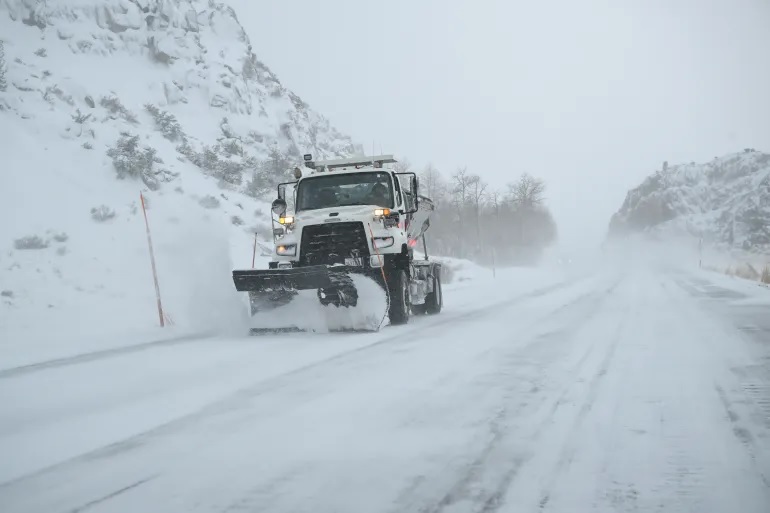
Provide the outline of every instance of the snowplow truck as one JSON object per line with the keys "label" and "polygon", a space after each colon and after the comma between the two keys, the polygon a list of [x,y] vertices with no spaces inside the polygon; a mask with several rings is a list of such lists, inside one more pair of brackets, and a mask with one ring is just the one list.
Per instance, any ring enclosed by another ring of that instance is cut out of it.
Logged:
{"label": "snowplow truck", "polygon": [[[425,237],[435,205],[430,199],[419,194],[417,176],[410,172],[396,172],[391,165],[397,162],[392,155],[314,161],[311,155],[304,155],[305,169],[294,168],[295,181],[278,185],[278,197],[272,204],[273,231],[275,247],[268,269],[233,270],[233,278],[237,290],[249,293],[252,314],[290,302],[297,291],[315,289],[322,305],[341,308],[357,306],[358,294],[351,275],[360,273],[374,280],[387,292],[390,324],[406,324],[412,314],[438,314],[443,306],[440,263],[429,259]],[[424,255],[420,258],[414,258],[414,250],[420,243]]]}

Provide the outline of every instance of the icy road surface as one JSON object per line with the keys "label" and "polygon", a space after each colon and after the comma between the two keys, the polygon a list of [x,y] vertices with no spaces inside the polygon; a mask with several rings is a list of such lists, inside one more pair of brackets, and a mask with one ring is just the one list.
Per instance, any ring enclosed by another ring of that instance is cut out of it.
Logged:
{"label": "icy road surface", "polygon": [[638,271],[585,276],[517,292],[517,283],[497,282],[509,291],[472,302],[473,285],[446,293],[446,312],[374,334],[313,335],[260,338],[187,340],[125,348],[0,371],[0,510],[4,513],[113,512],[284,512],[288,513],[461,512],[629,512],[769,513],[770,501],[770,291],[703,273]]}

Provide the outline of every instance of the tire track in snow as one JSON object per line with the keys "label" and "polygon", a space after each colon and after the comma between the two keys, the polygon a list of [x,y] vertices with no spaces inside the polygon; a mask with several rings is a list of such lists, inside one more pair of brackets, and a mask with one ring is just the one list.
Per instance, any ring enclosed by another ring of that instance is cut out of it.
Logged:
{"label": "tire track in snow", "polygon": [[[214,334],[205,332],[196,334],[183,335],[171,338],[83,353],[4,369],[0,369],[0,379],[6,379],[54,368],[82,364],[163,347],[195,342],[211,338]],[[410,325],[415,328],[407,331],[411,333],[417,333],[447,322],[461,321],[471,317],[487,314],[489,309],[508,306],[546,295],[577,284],[587,278],[583,278],[570,282],[562,282],[525,293],[492,305],[486,305],[454,316],[449,319],[432,319],[428,322]],[[373,345],[390,341],[403,336],[399,334],[374,343]]]}
{"label": "tire track in snow", "polygon": [[[732,380],[725,376],[722,381],[728,380],[736,386],[728,387],[718,380],[714,384],[714,389],[731,427],[733,435],[744,449],[764,487],[770,489],[770,467],[767,460],[762,460],[759,455],[764,455],[769,447],[762,447],[761,441],[770,436],[770,365],[734,366],[727,362],[723,362],[732,369]],[[700,299],[707,298],[712,304],[707,306],[714,307],[713,303],[723,304],[724,299],[735,299],[734,295],[727,294],[723,291],[730,292],[739,298],[746,296],[714,285],[705,280],[688,277],[687,281],[698,284],[704,289],[695,289],[685,281],[676,281],[680,288],[693,297]],[[738,339],[750,338],[753,333],[747,333],[744,325],[720,323],[726,331],[733,331]],[[734,394],[739,394],[740,409],[730,397],[726,389],[732,389]],[[745,412],[738,412],[742,408],[754,421],[748,424]],[[694,323],[699,320],[691,311]],[[754,431],[765,431],[758,436]]]}
{"label": "tire track in snow", "polygon": [[[718,440],[731,456],[724,464],[734,470],[744,472],[753,466],[758,487],[764,487],[765,498],[770,487],[768,472],[756,458],[760,452],[755,435],[747,424],[743,423],[736,406],[727,393],[724,385],[734,382],[730,388],[740,391],[742,384],[732,378],[729,369],[735,370],[735,360],[742,355],[739,344],[749,340],[738,326],[734,325],[735,317],[721,308],[728,301],[741,298],[742,294],[722,288],[702,279],[687,276],[673,279],[677,290],[667,290],[671,304],[679,305],[675,310],[679,313],[677,329],[687,325],[691,329],[680,335],[682,342],[690,342],[692,353],[697,351],[699,357],[687,363],[702,366],[701,375],[711,374],[716,380],[712,383],[701,383],[706,386],[711,385],[715,393],[710,399],[708,395],[701,396],[692,413],[704,415],[701,430],[693,432],[693,426],[677,412],[672,411],[667,422],[661,411],[661,427],[666,427],[661,444],[667,449],[662,482],[653,490],[661,497],[656,506],[660,509],[703,511],[722,511],[714,504],[733,501],[714,491],[713,486],[728,486],[715,480],[726,477],[715,466],[711,451],[704,450],[705,445]],[[741,492],[747,493],[742,499],[750,502],[760,490],[749,484]],[[740,402],[749,409],[756,405],[744,390]],[[708,421],[722,413],[724,422]],[[728,443],[731,435],[735,443]]]}
{"label": "tire track in snow", "polygon": [[[602,383],[611,365],[625,328],[625,316],[616,328],[614,336],[602,359],[601,363],[596,372],[592,377],[582,404],[571,424],[568,437],[563,445],[556,465],[550,476],[549,483],[541,493],[539,503],[539,509],[544,510],[550,500],[552,488],[565,468],[571,464],[577,450],[576,444],[578,429],[594,406]],[[551,416],[556,412],[559,402],[557,402]]]}
{"label": "tire track in snow", "polygon": [[[456,477],[454,482],[439,500],[432,504],[420,508],[420,513],[444,513],[455,512],[494,513],[504,505],[505,495],[528,458],[522,454],[511,456],[516,453],[514,439],[519,437],[509,429],[513,419],[519,418],[529,409],[541,410],[549,398],[541,395],[535,403],[524,402],[511,409],[506,406],[514,401],[515,394],[527,393],[514,386],[508,386],[505,391],[504,404],[496,413],[489,423],[489,440],[469,465]],[[586,324],[600,311],[602,303],[608,300],[621,282],[617,280],[606,290],[590,292],[552,311],[547,318],[552,323],[555,315],[565,314],[579,306],[584,306],[588,313],[576,320],[579,326]],[[567,343],[564,339],[565,332],[577,333],[577,327],[573,323],[558,330],[541,334],[506,357],[512,361],[524,357],[533,350],[541,349],[543,343],[559,342],[561,346]],[[562,388],[555,401],[546,408],[545,414],[526,437],[528,444],[537,441],[571,391],[571,385]],[[402,493],[396,504],[410,503],[409,497],[419,494],[426,481],[425,476],[418,476]],[[591,343],[568,373],[573,379],[580,375],[595,349],[595,344]],[[608,354],[600,373],[603,377],[612,355]],[[539,388],[528,390],[527,398],[538,393]],[[588,406],[582,415],[589,411]]]}
{"label": "tire track in snow", "polygon": [[[569,312],[574,315],[573,309],[575,305],[583,305],[578,320],[583,321],[597,310],[593,306],[598,304],[608,292],[592,290],[579,296],[568,303],[554,308],[549,308],[548,311],[529,323],[530,328],[524,328],[525,333],[531,331],[532,327],[537,325],[546,319],[552,319],[555,315]],[[482,454],[487,458],[493,458],[499,444],[500,439],[505,436],[505,422],[515,416],[518,408],[512,414],[508,408],[504,407],[496,412],[489,424],[489,435],[491,439],[482,450]],[[430,480],[423,475],[418,475],[412,479],[399,495],[398,501],[406,501],[413,496],[422,497],[422,486],[430,486]],[[238,499],[227,511],[238,511],[243,509],[242,505],[260,502],[263,508],[272,509],[264,498],[263,494],[264,486],[260,487],[246,496]],[[536,335],[533,340],[524,346],[519,347],[516,353],[524,352],[541,342],[544,337],[554,334],[550,332]],[[487,508],[479,511],[494,511],[494,496],[485,499]],[[484,471],[483,457],[479,456],[475,465],[480,473]],[[516,468],[509,468],[504,479],[507,483],[512,478]],[[499,346],[495,346],[477,355],[482,358],[495,350],[499,351]],[[442,510],[424,506],[420,511],[440,511]],[[506,404],[513,401],[513,392],[506,396]],[[414,510],[414,508],[406,507],[397,511]],[[585,304],[588,298],[595,298],[592,302]],[[251,495],[263,497],[262,499],[256,499]],[[512,358],[513,354],[509,354],[507,358]],[[473,485],[468,478],[468,485]],[[472,469],[468,473],[475,473]],[[538,293],[538,297],[544,294]]]}
{"label": "tire track in snow", "polygon": [[289,386],[302,386],[298,376],[313,374],[317,377],[322,377],[322,372],[330,366],[347,366],[352,358],[359,358],[375,349],[389,344],[406,345],[422,343],[411,335],[435,328],[451,330],[454,324],[472,318],[478,319],[494,313],[495,308],[511,306],[545,296],[578,285],[587,278],[583,278],[572,282],[563,282],[538,289],[499,303],[492,309],[489,305],[442,320],[439,315],[433,322],[404,326],[410,329],[405,332],[401,328],[398,332],[368,344],[319,360],[259,382],[252,386],[243,388],[215,402],[209,404],[197,411],[162,424],[127,438],[49,466],[34,472],[0,484],[0,491],[7,489],[29,480],[65,469],[70,466],[108,459],[133,450],[146,444],[152,438],[183,429],[194,424],[219,415],[230,414],[237,410],[248,410],[248,401]]}
{"label": "tire track in snow", "polygon": [[119,347],[80,354],[4,369],[0,369],[0,379],[6,379],[54,368],[86,363],[128,354],[140,352],[160,347],[165,347],[195,342],[211,337],[211,333],[199,333],[152,341],[144,343]]}
{"label": "tire track in snow", "polygon": [[158,476],[152,476],[150,477],[144,478],[135,482],[120,488],[104,496],[72,509],[68,510],[68,513],[81,513],[89,510],[121,495],[155,479]]}
{"label": "tire track in snow", "polygon": [[741,419],[724,389],[717,382],[714,387],[725,410],[725,412],[732,426],[733,434],[747,451],[749,457],[755,469],[765,486],[770,489],[770,469],[763,469],[757,459],[757,454],[760,454],[762,449],[758,447],[755,439],[750,430],[740,424]]}

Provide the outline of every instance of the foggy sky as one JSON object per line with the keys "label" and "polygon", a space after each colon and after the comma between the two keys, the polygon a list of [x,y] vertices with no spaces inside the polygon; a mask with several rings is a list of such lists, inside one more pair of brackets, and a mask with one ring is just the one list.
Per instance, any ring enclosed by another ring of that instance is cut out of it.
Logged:
{"label": "foggy sky", "polygon": [[667,160],[672,163],[708,160],[747,147],[770,151],[770,0],[559,0],[546,2],[511,0],[230,0],[250,36],[255,52],[292,90],[366,148],[407,157],[418,169],[430,161],[448,176],[461,165],[499,187],[526,171],[548,181],[548,203],[556,218],[563,245],[596,245],[603,239],[610,215],[621,205],[626,192]]}

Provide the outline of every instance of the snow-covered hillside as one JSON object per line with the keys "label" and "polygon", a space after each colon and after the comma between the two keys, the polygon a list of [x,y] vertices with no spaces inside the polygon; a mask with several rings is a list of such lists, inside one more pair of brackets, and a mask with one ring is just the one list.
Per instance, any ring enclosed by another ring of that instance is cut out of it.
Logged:
{"label": "snow-covered hillside", "polygon": [[140,189],[147,197],[164,303],[177,326],[226,326],[234,323],[231,266],[250,268],[255,231],[263,242],[271,236],[267,204],[253,197],[267,190],[308,151],[320,157],[345,156],[360,150],[287,88],[257,58],[232,8],[206,0],[0,0],[0,39],[4,48],[7,89],[0,92],[0,189],[5,197],[0,203],[0,318],[5,342],[18,332],[26,339],[56,340],[62,332],[95,337],[106,331],[151,329],[157,322],[144,222],[139,204]]}
{"label": "snow-covered hillside", "polygon": [[621,208],[612,218],[610,225],[610,235],[615,236],[635,232],[687,235],[695,239],[703,238],[705,244],[759,253],[770,253],[770,154],[748,149],[743,152],[725,156],[704,164],[693,163],[673,166],[667,166],[646,179],[639,187],[629,191]]}

